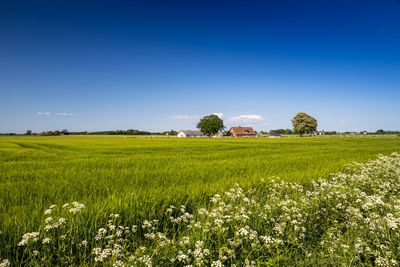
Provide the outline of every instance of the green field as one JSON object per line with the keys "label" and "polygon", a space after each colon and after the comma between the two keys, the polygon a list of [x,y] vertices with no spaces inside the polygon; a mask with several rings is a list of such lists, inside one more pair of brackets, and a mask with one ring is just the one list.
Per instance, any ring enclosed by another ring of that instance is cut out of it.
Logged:
{"label": "green field", "polygon": [[58,136],[54,137],[0,137],[0,231],[0,258],[16,259],[21,257],[21,249],[16,246],[24,233],[34,231],[45,217],[43,211],[53,204],[60,206],[68,202],[77,201],[91,208],[81,222],[82,227],[92,228],[108,220],[100,214],[119,213],[124,221],[131,224],[140,222],[145,218],[162,218],[166,208],[172,204],[176,206],[185,204],[190,211],[207,203],[213,194],[222,192],[232,187],[236,183],[244,187],[257,184],[261,178],[276,176],[286,181],[303,183],[322,177],[327,177],[332,173],[344,170],[345,166],[353,161],[364,162],[381,154],[388,155],[393,152],[400,152],[400,138],[292,138],[270,139],[266,138],[248,139],[188,139],[117,136]]}

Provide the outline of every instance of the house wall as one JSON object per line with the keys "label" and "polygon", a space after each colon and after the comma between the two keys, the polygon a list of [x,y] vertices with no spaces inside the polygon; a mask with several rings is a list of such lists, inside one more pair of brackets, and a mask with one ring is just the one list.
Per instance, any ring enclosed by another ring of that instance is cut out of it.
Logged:
{"label": "house wall", "polygon": [[231,131],[227,134],[235,138],[244,137],[256,137],[256,134],[238,134],[234,131]]}
{"label": "house wall", "polygon": [[208,137],[205,135],[187,135],[182,132],[179,132],[177,135],[177,137],[182,138],[193,138]]}
{"label": "house wall", "polygon": [[183,133],[181,132],[179,132],[177,136],[177,137],[182,138],[187,136]]}

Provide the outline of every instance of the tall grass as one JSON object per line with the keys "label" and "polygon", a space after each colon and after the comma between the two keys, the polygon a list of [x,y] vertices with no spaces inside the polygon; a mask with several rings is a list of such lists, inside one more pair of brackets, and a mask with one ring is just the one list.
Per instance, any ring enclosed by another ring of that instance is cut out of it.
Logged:
{"label": "tall grass", "polygon": [[183,204],[190,212],[208,202],[213,194],[223,192],[237,183],[244,188],[255,184],[263,177],[278,176],[286,181],[303,183],[319,177],[325,177],[334,172],[343,170],[345,164],[355,161],[365,161],[379,153],[387,154],[400,150],[400,139],[375,139],[371,140],[359,139],[282,139],[278,140],[264,139],[194,139],[140,138],[96,136],[65,136],[63,137],[0,137],[0,190],[5,193],[0,195],[0,244],[0,258],[10,259],[14,262],[23,258],[23,250],[18,245],[24,233],[35,231],[46,217],[42,212],[54,203],[59,207],[66,203],[77,201],[90,207],[77,222],[80,228],[88,230],[79,233],[82,240],[100,225],[106,225],[110,213],[120,213],[123,223],[142,225],[143,219],[169,221],[165,211],[170,205],[179,206]]}
{"label": "tall grass", "polygon": [[[81,221],[87,213],[85,205],[75,202],[67,203],[60,207],[54,204],[43,212],[47,217],[35,232],[25,233],[18,244],[21,264],[32,266],[47,265],[164,266],[241,266],[276,265],[282,266],[305,265],[318,266],[322,265],[347,266],[355,265],[398,266],[400,258],[399,251],[400,236],[398,231],[400,227],[400,154],[394,153],[390,156],[381,156],[376,160],[361,164],[353,164],[351,170],[302,185],[277,179],[262,179],[257,185],[253,185],[244,190],[238,185],[222,194],[216,194],[212,197],[208,206],[190,212],[184,204],[179,207],[171,206],[165,210],[164,216],[151,220],[145,220],[138,225],[123,225],[119,214],[111,214],[102,219],[108,219],[107,223],[99,224],[96,229],[82,228]],[[6,266],[9,262],[7,258],[1,265]]]}

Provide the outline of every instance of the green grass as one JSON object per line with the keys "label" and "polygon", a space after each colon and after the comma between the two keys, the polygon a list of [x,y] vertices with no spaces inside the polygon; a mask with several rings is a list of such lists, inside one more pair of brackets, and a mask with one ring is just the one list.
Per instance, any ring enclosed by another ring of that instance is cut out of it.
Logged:
{"label": "green grass", "polygon": [[363,162],[381,153],[386,155],[400,150],[400,138],[292,138],[270,139],[266,138],[248,139],[186,139],[164,138],[139,138],[123,136],[60,136],[56,137],[0,137],[0,228],[0,258],[18,257],[16,246],[24,233],[35,230],[40,221],[45,217],[42,211],[52,204],[61,205],[66,202],[77,201],[91,207],[91,214],[81,223],[93,229],[100,220],[107,220],[98,216],[111,211],[121,213],[125,221],[134,223],[144,218],[158,217],[171,204],[187,204],[190,209],[205,203],[214,193],[223,191],[233,186],[236,182],[242,186],[253,185],[263,177],[278,176],[284,180],[302,183],[343,170],[345,165],[354,161]]}

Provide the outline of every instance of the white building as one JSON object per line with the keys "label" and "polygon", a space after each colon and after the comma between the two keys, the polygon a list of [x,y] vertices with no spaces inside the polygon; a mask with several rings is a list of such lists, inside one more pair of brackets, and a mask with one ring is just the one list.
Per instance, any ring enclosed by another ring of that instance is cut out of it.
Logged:
{"label": "white building", "polygon": [[200,131],[186,130],[181,130],[177,135],[178,138],[193,137],[206,137],[208,136],[204,134]]}
{"label": "white building", "polygon": [[279,138],[282,136],[278,133],[271,133],[267,136],[270,138]]}

